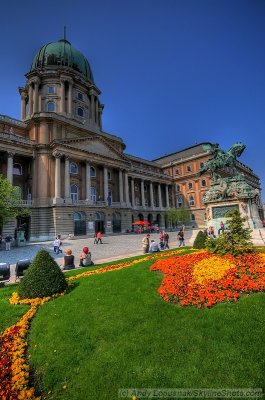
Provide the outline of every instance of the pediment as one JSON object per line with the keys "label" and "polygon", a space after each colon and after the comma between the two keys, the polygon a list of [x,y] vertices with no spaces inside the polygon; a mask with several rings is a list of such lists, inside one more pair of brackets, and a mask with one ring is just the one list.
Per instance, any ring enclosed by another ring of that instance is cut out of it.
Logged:
{"label": "pediment", "polygon": [[70,139],[59,142],[75,150],[78,149],[90,153],[110,158],[117,160],[127,161],[127,159],[121,152],[117,150],[112,146],[107,143],[104,139],[98,138],[84,138],[80,139]]}

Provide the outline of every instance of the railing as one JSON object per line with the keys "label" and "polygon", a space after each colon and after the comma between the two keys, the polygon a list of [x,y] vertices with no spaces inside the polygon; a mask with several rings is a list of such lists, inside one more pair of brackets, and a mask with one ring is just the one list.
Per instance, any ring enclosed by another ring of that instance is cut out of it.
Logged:
{"label": "railing", "polygon": [[32,200],[21,200],[21,204],[23,207],[27,207],[32,206],[33,203]]}
{"label": "railing", "polygon": [[10,123],[14,125],[20,126],[25,128],[27,125],[27,124],[19,120],[12,118],[9,117],[4,115],[0,115],[0,121],[7,122],[5,123]]}
{"label": "railing", "polygon": [[11,141],[14,141],[18,143],[23,143],[32,145],[36,143],[36,142],[25,137],[18,135],[17,135],[13,133],[5,132],[0,132],[0,140],[3,139],[7,139]]}

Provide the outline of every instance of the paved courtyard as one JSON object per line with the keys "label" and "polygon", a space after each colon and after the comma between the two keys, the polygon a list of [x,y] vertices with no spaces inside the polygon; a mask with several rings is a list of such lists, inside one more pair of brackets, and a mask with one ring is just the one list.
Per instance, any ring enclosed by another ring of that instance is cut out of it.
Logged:
{"label": "paved courtyard", "polygon": [[[75,257],[75,265],[78,266],[79,262],[79,257],[84,246],[88,247],[92,254],[92,260],[97,264],[117,260],[122,258],[134,256],[142,254],[142,244],[141,242],[144,235],[132,234],[128,234],[124,235],[117,235],[103,236],[102,240],[103,244],[96,245],[93,238],[84,238],[64,239],[62,247],[63,253],[59,255],[55,254],[53,250],[53,241],[30,244],[28,244],[24,247],[12,247],[11,251],[7,251],[2,248],[0,252],[0,262],[8,262],[11,266],[11,277],[14,278],[15,265],[18,260],[27,259],[31,259],[32,260],[40,249],[46,249],[54,257],[59,265],[62,266],[63,261],[63,257],[67,248],[71,249]],[[253,233],[254,245],[265,245],[265,227],[261,230],[255,230]],[[185,230],[185,244],[191,246],[197,234],[198,230]],[[172,249],[178,246],[177,233],[176,231],[173,232],[169,232],[170,239],[169,244]],[[159,235],[155,233],[151,234],[151,239],[159,240]]]}

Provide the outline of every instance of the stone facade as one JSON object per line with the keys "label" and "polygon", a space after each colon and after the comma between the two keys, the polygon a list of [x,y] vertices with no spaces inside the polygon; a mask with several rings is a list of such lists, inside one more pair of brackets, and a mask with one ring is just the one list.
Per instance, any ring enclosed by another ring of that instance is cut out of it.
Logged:
{"label": "stone facade", "polygon": [[[13,185],[20,187],[22,204],[31,209],[30,219],[21,218],[6,225],[3,229],[3,234],[11,233],[22,224],[26,224],[26,238],[33,241],[52,239],[55,234],[68,235],[92,235],[99,230],[107,233],[132,231],[134,221],[145,220],[164,228],[166,209],[174,204],[173,181],[158,164],[123,153],[126,145],[120,137],[102,131],[102,113],[104,108],[99,99],[100,91],[95,85],[91,71],[87,75],[87,66],[84,70],[80,54],[67,41],[63,40],[42,48],[34,59],[24,87],[19,88],[21,99],[21,122],[0,114],[0,173],[8,178]],[[68,56],[80,61],[66,65],[61,58],[60,47],[62,43],[68,47],[69,52]],[[53,65],[55,58],[57,63]]]}

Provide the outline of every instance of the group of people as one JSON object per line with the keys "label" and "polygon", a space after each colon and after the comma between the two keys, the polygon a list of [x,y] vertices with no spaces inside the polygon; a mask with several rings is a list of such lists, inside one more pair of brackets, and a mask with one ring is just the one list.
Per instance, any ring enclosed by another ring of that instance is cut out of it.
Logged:
{"label": "group of people", "polygon": [[[75,268],[75,264],[74,255],[72,254],[72,250],[69,248],[67,248],[65,253],[66,253],[63,260],[63,270],[70,270]],[[88,248],[89,247],[84,247],[80,256],[79,265],[81,267],[89,266],[90,265],[94,265],[94,264],[91,258],[91,253]]]}
{"label": "group of people", "polygon": [[[62,265],[63,270],[67,270],[74,269],[75,267],[75,259],[71,249],[67,248],[65,251],[65,255],[63,259],[63,267]],[[88,247],[84,247],[80,256],[79,261],[79,267],[83,267],[91,265],[95,265],[94,264],[91,257],[92,257]],[[61,248],[62,244],[61,237],[60,235],[57,235],[53,243],[54,251],[57,255],[63,252]],[[102,243],[102,237],[101,232],[99,232],[95,234],[94,239],[94,244]]]}
{"label": "group of people", "polygon": [[142,244],[143,252],[144,254],[149,253],[151,253],[164,250],[169,249],[169,236],[167,232],[163,231],[162,231],[160,232],[159,233],[159,243],[157,243],[154,239],[150,239],[150,234],[148,233],[142,240]]}
{"label": "group of people", "polygon": [[[215,230],[213,226],[208,227],[205,231],[204,231],[207,236],[214,239],[215,238],[216,238]],[[221,221],[220,224],[218,231],[218,235],[222,234],[225,230],[226,229],[223,221]]]}

